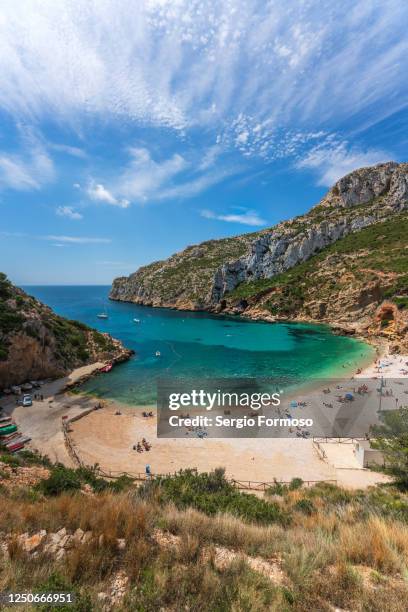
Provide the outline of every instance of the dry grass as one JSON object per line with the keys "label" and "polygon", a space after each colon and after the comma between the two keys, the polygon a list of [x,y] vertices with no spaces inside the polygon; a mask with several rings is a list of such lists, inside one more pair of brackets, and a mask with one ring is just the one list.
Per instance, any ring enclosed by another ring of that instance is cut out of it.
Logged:
{"label": "dry grass", "polygon": [[183,535],[193,534],[204,544],[213,543],[243,551],[249,554],[255,554],[267,557],[275,555],[282,547],[287,531],[282,527],[275,524],[265,527],[248,524],[233,516],[224,514],[219,514],[214,517],[209,517],[193,509],[180,510],[169,504],[162,513],[162,519],[161,526],[173,533]]}
{"label": "dry grass", "polygon": [[379,517],[370,517],[359,529],[352,525],[340,525],[339,530],[339,554],[354,563],[363,564],[389,574],[400,574],[405,571],[408,557],[408,528],[405,524],[387,521]]}
{"label": "dry grass", "polygon": [[[45,529],[51,533],[63,527],[72,532],[79,527],[85,531],[92,531],[93,537],[86,545],[74,546],[61,562],[42,554],[35,558],[23,553],[15,537],[9,544],[10,560],[0,565],[0,590],[37,588],[47,583],[50,576],[58,575],[65,584],[90,598],[92,609],[98,610],[97,593],[105,588],[120,569],[129,576],[130,587],[123,610],[185,609],[190,610],[259,610],[332,611],[334,607],[356,611],[382,612],[387,609],[397,612],[405,610],[408,599],[407,575],[408,561],[408,525],[398,520],[363,510],[364,499],[351,498],[333,488],[329,496],[307,491],[290,491],[280,502],[292,511],[292,520],[288,528],[275,523],[268,526],[255,525],[225,514],[210,517],[194,509],[181,510],[170,504],[164,506],[151,499],[147,503],[133,492],[115,494],[110,491],[91,496],[78,493],[49,498],[30,496],[16,498],[5,495],[0,498],[0,531],[17,534]],[[283,585],[275,583],[248,565],[244,555],[260,557],[278,564],[284,575]],[[221,567],[215,563],[214,554],[203,555],[201,551],[219,546],[243,553],[243,558]],[[164,547],[152,537],[157,528],[177,535],[177,546]],[[309,507],[298,503],[312,499],[312,513],[297,509]],[[117,538],[126,538],[126,548],[118,551]]]}
{"label": "dry grass", "polygon": [[48,531],[56,531],[62,527],[73,531],[79,527],[86,531],[92,531],[97,534],[103,534],[108,541],[117,538],[124,538],[144,533],[149,523],[153,518],[153,511],[151,507],[142,501],[135,502],[131,494],[116,495],[111,493],[101,493],[100,495],[92,496],[64,494],[58,497],[29,500],[17,500],[6,497],[0,497],[0,514],[2,526],[6,525],[9,531],[21,532],[38,530],[42,528]]}

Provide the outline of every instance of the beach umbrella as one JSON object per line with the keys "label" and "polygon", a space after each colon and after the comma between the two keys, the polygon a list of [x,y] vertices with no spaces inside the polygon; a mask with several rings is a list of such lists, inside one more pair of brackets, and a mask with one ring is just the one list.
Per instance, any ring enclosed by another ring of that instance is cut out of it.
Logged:
{"label": "beach umbrella", "polygon": [[293,400],[290,403],[290,407],[295,408],[299,405],[298,404],[297,401]]}
{"label": "beach umbrella", "polygon": [[346,393],[345,395],[345,399],[349,400],[353,400],[354,398],[353,394],[351,393]]}

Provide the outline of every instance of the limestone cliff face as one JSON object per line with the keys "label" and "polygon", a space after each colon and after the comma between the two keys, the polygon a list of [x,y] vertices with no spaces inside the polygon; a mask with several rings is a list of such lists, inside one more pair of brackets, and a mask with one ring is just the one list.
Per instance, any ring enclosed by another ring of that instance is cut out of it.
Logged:
{"label": "limestone cliff face", "polygon": [[0,274],[0,389],[32,380],[63,376],[74,368],[90,363],[109,360],[118,361],[128,358],[131,353],[124,348],[120,342],[112,338],[107,334],[102,334],[78,322],[68,320],[58,316],[49,308],[20,289],[13,286],[7,279],[4,274]]}
{"label": "limestone cliff face", "polygon": [[374,209],[361,215],[337,217],[330,221],[315,222],[306,218],[302,219],[305,226],[300,229],[298,223],[292,229],[291,222],[284,223],[276,229],[260,237],[251,244],[250,253],[235,261],[225,264],[219,268],[214,276],[211,298],[213,304],[219,302],[227,292],[231,291],[242,282],[266,278],[271,278],[307,260],[316,253],[336,241],[375,222],[380,217]]}
{"label": "limestone cliff face", "polygon": [[111,299],[126,301],[153,306],[160,306],[194,310],[208,308],[214,301],[212,294],[212,289],[217,271],[225,261],[234,260],[248,252],[254,237],[262,235],[263,231],[226,239],[208,241],[198,245],[188,247],[183,251],[172,256],[168,260],[155,262],[147,266],[142,267],[128,277],[121,277],[114,280],[110,294]]}
{"label": "limestone cliff face", "polygon": [[311,209],[309,213],[266,230],[229,239],[210,241],[187,249],[163,261],[142,268],[128,277],[120,277],[114,281],[110,295],[111,299],[129,301],[147,305],[194,309],[218,309],[223,307],[224,297],[242,283],[272,278],[306,261],[321,250],[355,232],[386,219],[408,208],[408,165],[390,162],[357,170],[339,180],[317,206]]}
{"label": "limestone cliff face", "polygon": [[406,207],[408,199],[408,163],[397,164],[394,161],[374,166],[360,169],[349,174],[339,180],[322,200],[322,204],[330,207],[335,206],[347,208],[367,203],[378,197],[383,197],[382,205],[390,207],[395,210],[400,210]]}

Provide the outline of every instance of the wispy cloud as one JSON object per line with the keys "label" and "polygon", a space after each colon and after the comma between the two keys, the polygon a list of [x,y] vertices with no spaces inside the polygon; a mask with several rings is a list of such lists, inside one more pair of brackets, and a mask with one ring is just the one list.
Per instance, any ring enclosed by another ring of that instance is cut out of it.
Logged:
{"label": "wispy cloud", "polygon": [[[408,4],[396,0],[334,3],[324,0],[314,2],[286,3],[233,0],[197,2],[151,0],[135,3],[130,0],[102,0],[83,6],[75,2],[57,3],[51,0],[34,3],[30,0],[3,0],[0,9],[1,36],[0,45],[0,107],[18,120],[40,121],[43,117],[77,126],[90,117],[99,116],[106,120],[127,120],[143,125],[167,126],[183,134],[190,128],[200,127],[220,134],[222,141],[236,148],[246,156],[271,154],[280,149],[289,155],[298,142],[298,134],[307,139],[315,130],[334,132],[349,119],[353,118],[356,128],[375,124],[406,105],[408,97],[406,73]],[[19,183],[31,183],[21,175]]]}
{"label": "wispy cloud", "polygon": [[40,238],[56,243],[75,244],[107,244],[112,242],[112,240],[108,238],[90,237],[82,237],[59,235],[47,235]]}
{"label": "wispy cloud", "polygon": [[77,158],[85,159],[87,156],[86,152],[81,148],[65,144],[59,144],[53,143],[49,145],[51,149]]}
{"label": "wispy cloud", "polygon": [[83,215],[75,210],[73,207],[69,206],[59,206],[56,210],[56,214],[59,216],[66,217],[72,220],[79,220],[83,218]]}
{"label": "wispy cloud", "polygon": [[37,190],[54,179],[56,174],[52,159],[39,141],[33,140],[33,141],[25,143],[24,152],[19,154],[0,152],[0,188],[5,188],[23,191]]}
{"label": "wispy cloud", "polygon": [[7,238],[18,238],[25,237],[26,235],[26,233],[22,232],[16,232],[2,231],[1,230],[0,235]]}
{"label": "wispy cloud", "polygon": [[52,242],[54,246],[62,247],[71,244],[87,245],[85,244],[108,244],[112,242],[111,238],[91,237],[84,237],[61,235],[49,235],[39,236],[31,235],[25,232],[15,232],[1,231],[0,235],[5,237],[16,238],[30,238]]}
{"label": "wispy cloud", "polygon": [[86,190],[87,194],[92,200],[101,202],[122,208],[127,208],[130,204],[129,200],[123,198],[119,198],[115,197],[107,187],[100,183],[94,183],[93,180]]}
{"label": "wispy cloud", "polygon": [[176,177],[188,167],[188,162],[179,154],[175,153],[171,157],[158,161],[153,159],[148,149],[140,147],[134,147],[129,150],[130,156],[130,160],[127,166],[118,178],[116,188],[123,196],[137,202],[144,202],[152,198],[160,198],[163,187]]}
{"label": "wispy cloud", "polygon": [[242,212],[225,214],[218,214],[204,208],[200,213],[202,217],[209,219],[213,219],[230,223],[236,223],[251,226],[262,226],[267,224],[267,221],[260,217],[256,211],[252,210],[246,210]]}
{"label": "wispy cloud", "polygon": [[331,186],[341,177],[357,168],[372,165],[381,162],[390,161],[390,155],[384,151],[373,149],[364,150],[354,147],[349,147],[347,142],[333,140],[317,146],[310,150],[305,157],[297,162],[298,169],[306,169],[314,171],[318,177],[317,184],[324,186]]}
{"label": "wispy cloud", "polygon": [[215,163],[220,153],[218,145],[201,150],[202,158],[193,155],[189,158],[179,153],[175,153],[167,157],[155,158],[146,147],[132,147],[128,148],[129,162],[118,172],[118,176],[110,182],[108,186],[92,180],[86,190],[87,195],[93,200],[124,208],[128,207],[130,203],[143,204],[153,201],[193,197],[231,176],[240,172],[241,167],[224,163],[215,168]]}

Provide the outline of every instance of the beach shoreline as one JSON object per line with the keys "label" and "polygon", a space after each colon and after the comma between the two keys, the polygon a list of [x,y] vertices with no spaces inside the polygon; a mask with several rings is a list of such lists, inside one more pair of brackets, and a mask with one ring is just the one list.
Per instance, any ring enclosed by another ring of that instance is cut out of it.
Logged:
{"label": "beach shoreline", "polygon": [[[87,394],[78,393],[78,386],[84,379],[94,375],[104,364],[97,363],[74,371],[68,376],[46,384],[42,390],[44,402],[34,401],[30,409],[13,405],[12,398],[5,402],[6,411],[11,414],[23,432],[32,438],[31,447],[57,461],[69,466],[75,465],[65,445],[62,424],[62,416],[70,419],[88,411],[101,401],[103,407],[70,424],[70,437],[77,452],[84,464],[91,466],[98,463],[105,472],[143,473],[148,462],[154,473],[167,473],[190,467],[204,472],[218,467],[224,467],[229,478],[257,481],[290,480],[296,476],[306,480],[334,480],[349,488],[364,488],[373,484],[388,481],[384,475],[358,467],[348,449],[344,448],[341,452],[350,454],[340,463],[348,467],[339,468],[321,459],[311,439],[250,438],[214,439],[203,440],[186,435],[185,439],[156,438],[156,406],[133,406],[120,403],[114,400],[102,400]],[[378,362],[382,360],[385,365],[381,369],[383,376],[389,378],[402,376],[401,369],[408,360],[408,356],[385,354],[383,358],[378,358],[350,379],[379,378]],[[152,447],[151,451],[138,453],[132,448],[144,438]],[[142,417],[143,412],[153,411],[154,416],[149,418]]]}

